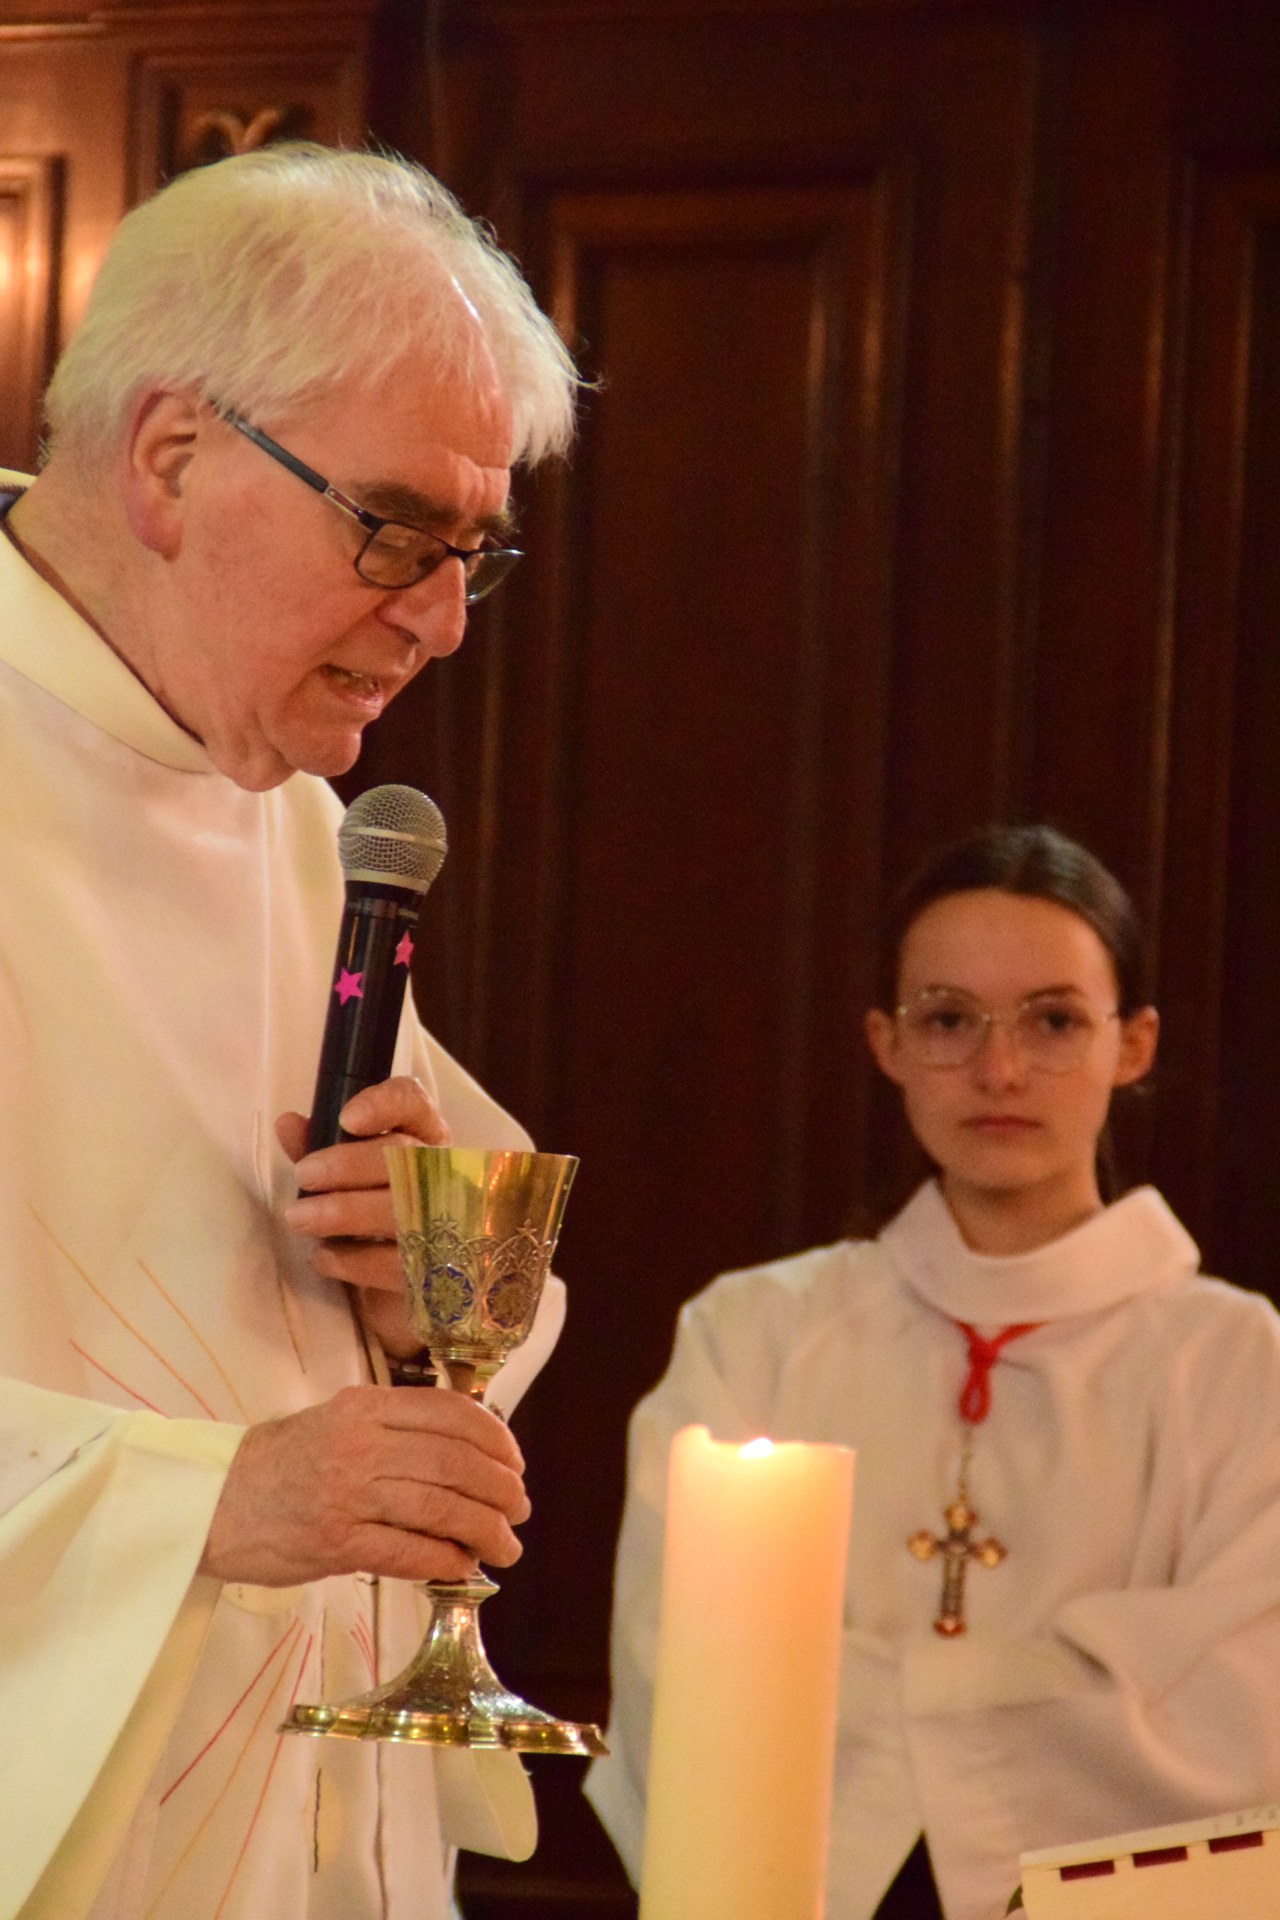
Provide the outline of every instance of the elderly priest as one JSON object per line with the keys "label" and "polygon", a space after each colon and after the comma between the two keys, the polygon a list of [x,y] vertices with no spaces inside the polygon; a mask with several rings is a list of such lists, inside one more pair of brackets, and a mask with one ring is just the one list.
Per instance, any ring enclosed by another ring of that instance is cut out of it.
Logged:
{"label": "elderly priest", "polygon": [[513,265],[426,174],[388,158],[293,145],[239,157],[182,177],[124,220],[48,396],[50,454],[38,478],[0,476],[0,1061],[0,1594],[4,1792],[0,1796],[0,1915],[45,1920],[304,1920],[445,1915],[451,1842],[529,1845],[528,1787],[513,1755],[486,1782],[467,1759],[450,1771],[421,1750],[276,1737],[289,1702],[354,1693],[401,1666],[422,1632],[412,1581],[513,1561],[527,1507],[519,1451],[501,1421],[463,1396],[387,1385],[386,1355],[408,1350],[379,1135],[521,1147],[526,1136],[406,1014],[393,1079],[365,1089],[344,1110],[351,1142],[308,1154],[306,1128],[342,899],[329,776],[352,766],[364,728],[430,659],[458,647],[468,607],[508,569],[508,471],[565,446],[571,429],[574,371]]}

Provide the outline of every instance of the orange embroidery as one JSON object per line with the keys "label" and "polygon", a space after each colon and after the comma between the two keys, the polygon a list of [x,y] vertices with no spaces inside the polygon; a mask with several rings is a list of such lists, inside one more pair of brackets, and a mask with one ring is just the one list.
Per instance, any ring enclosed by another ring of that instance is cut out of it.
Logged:
{"label": "orange embroidery", "polygon": [[231,1397],[238,1411],[246,1423],[251,1423],[252,1416],[220,1361],[194,1324],[146,1263],[139,1259],[137,1263],[141,1271],[188,1330],[215,1369]]}
{"label": "orange embroidery", "polygon": [[[251,1751],[256,1734],[272,1705],[279,1686],[273,1686],[268,1691],[265,1699],[220,1790],[213,1800],[149,1906],[143,1920],[151,1920],[172,1884],[184,1867],[232,1786],[239,1771]],[[296,1694],[310,1652],[313,1636],[309,1634],[292,1699]],[[292,1638],[294,1644],[303,1631],[302,1623],[295,1622]],[[227,1897],[225,1893],[219,1911]]]}
{"label": "orange embroidery", "polygon": [[[251,1841],[253,1832],[264,1803],[274,1769],[279,1757],[282,1739],[291,1736],[278,1736],[269,1766],[243,1841],[222,1897],[213,1915],[213,1920],[219,1920],[229,1898],[236,1878]],[[313,1637],[309,1635],[307,1643],[285,1711],[286,1717],[296,1701],[311,1648]]]}
{"label": "orange embroidery", "polygon": [[369,1668],[371,1678],[376,1682],[378,1678],[376,1656],[370,1629],[363,1619],[359,1618],[351,1629],[351,1636]]}
{"label": "orange embroidery", "polygon": [[199,1393],[146,1337],[133,1325],[67,1249],[63,1246],[49,1227],[32,1208],[31,1212],[37,1223],[53,1245],[93,1294],[117,1320],[152,1356],[191,1397],[210,1419],[217,1419],[214,1411]]}
{"label": "orange embroidery", "polygon": [[162,1795],[159,1804],[163,1805],[184,1781],[221,1736],[255,1687],[265,1671],[274,1661],[291,1637],[295,1638],[300,1624],[295,1620],[291,1626],[276,1644],[230,1710],[221,1724]]}
{"label": "orange embroidery", "polygon": [[150,1400],[121,1380],[95,1359],[72,1338],[69,1343],[75,1352],[92,1367],[122,1391],[149,1409],[167,1417],[163,1409],[156,1407]]}

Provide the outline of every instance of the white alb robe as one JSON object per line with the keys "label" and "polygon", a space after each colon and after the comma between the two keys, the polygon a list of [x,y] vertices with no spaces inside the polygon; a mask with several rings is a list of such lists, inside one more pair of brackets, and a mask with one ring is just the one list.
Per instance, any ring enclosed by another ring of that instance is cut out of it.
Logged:
{"label": "white alb robe", "polygon": [[[875,1242],[843,1243],[720,1279],[682,1309],[670,1369],[632,1418],[628,1500],[619,1547],[613,1638],[612,1757],[594,1764],[587,1790],[635,1879],[640,1868],[667,1450],[676,1429],[700,1421],[727,1441],[765,1435],[852,1445],[859,1453],[846,1604],[827,1920],[868,1920],[919,1833],[925,1832],[948,1920],[1001,1920],[1023,1851],[1273,1801],[1280,1795],[1280,1316],[1263,1298],[1199,1275],[1197,1248],[1153,1189],[1138,1189],[1048,1247],[1016,1257],[980,1257],[965,1246],[935,1184],[926,1185]],[[939,1638],[940,1561],[917,1561],[905,1543],[918,1529],[945,1532],[941,1509],[954,1497],[966,1345],[956,1319],[990,1333],[1013,1322],[1045,1323],[1007,1346],[992,1372],[992,1410],[976,1431],[969,1487],[980,1526],[1008,1548],[1003,1564],[967,1570],[964,1637]]]}
{"label": "white alb robe", "polygon": [[[462,1755],[275,1735],[291,1701],[340,1698],[397,1672],[421,1636],[418,1595],[402,1583],[340,1578],[290,1590],[220,1587],[194,1574],[224,1475],[246,1424],[314,1404],[371,1373],[343,1288],[317,1278],[278,1216],[296,1189],[273,1130],[278,1113],[309,1108],[343,896],[334,835],[342,809],[324,782],[298,775],[270,793],[246,793],[227,780],[72,609],[0,536],[0,1726],[0,1920],[305,1920],[444,1920],[450,1842],[527,1851],[533,1812],[515,1756],[479,1771]],[[524,1147],[528,1138],[405,1012],[397,1064],[434,1088],[459,1144]],[[563,1312],[558,1283],[551,1283],[547,1320]]]}

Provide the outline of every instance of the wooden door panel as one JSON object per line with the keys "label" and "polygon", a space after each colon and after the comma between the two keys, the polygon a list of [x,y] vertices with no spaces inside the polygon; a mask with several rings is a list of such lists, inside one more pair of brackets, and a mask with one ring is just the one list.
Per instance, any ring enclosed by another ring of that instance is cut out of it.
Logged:
{"label": "wooden door panel", "polygon": [[41,395],[54,354],[78,321],[102,249],[123,210],[124,60],[87,34],[64,38],[0,26],[0,155],[6,156],[2,213],[6,278],[0,289],[0,462],[27,468],[35,462]]}
{"label": "wooden door panel", "polygon": [[1270,1239],[1280,1115],[1273,1073],[1280,1033],[1270,982],[1280,933],[1280,901],[1273,850],[1280,825],[1275,728],[1280,715],[1280,602],[1275,565],[1276,500],[1280,493],[1280,165],[1198,168],[1189,197],[1190,262],[1183,479],[1178,542],[1178,647],[1171,736],[1164,1001],[1174,1072],[1162,1094],[1158,1144],[1162,1176],[1182,1194],[1218,1265],[1237,1279],[1277,1294]]}
{"label": "wooden door panel", "polygon": [[[824,191],[712,190],[551,196],[545,211],[555,312],[606,372],[559,505],[562,587],[526,666],[553,688],[510,700],[514,735],[526,710],[556,716],[550,737],[511,740],[504,814],[513,823],[532,784],[553,796],[541,834],[522,834],[510,881],[514,920],[526,929],[524,980],[496,997],[494,1051],[528,1062],[528,1100],[554,1129],[554,1143],[585,1155],[561,1262],[583,1299],[557,1362],[563,1393],[529,1450],[552,1463],[538,1470],[545,1538],[591,1619],[607,1605],[613,1511],[582,1507],[556,1463],[589,1446],[617,1482],[623,1428],[602,1431],[591,1393],[573,1391],[602,1348],[613,1352],[626,1399],[661,1367],[671,1323],[664,1308],[724,1265],[785,1248],[800,1229],[811,1056],[830,1039],[833,1009],[818,1004],[819,960],[846,896],[820,892],[825,857],[853,876],[875,872],[874,808],[841,816],[851,838],[832,841],[823,798],[879,762],[877,731],[885,629],[852,617],[859,604],[879,606],[889,538],[881,365],[897,318],[884,315],[890,183],[877,177]],[[593,1660],[580,1620],[565,1616],[547,1567],[518,1611],[527,1655],[580,1678]],[[845,698],[860,687],[861,728],[847,725]],[[865,576],[860,592],[841,582],[854,566]]]}
{"label": "wooden door panel", "polygon": [[57,159],[46,155],[28,156],[0,153],[0,358],[0,463],[18,467],[32,461],[39,434],[41,393],[51,367],[55,331],[59,225],[62,211],[61,172]]}
{"label": "wooden door panel", "polygon": [[336,144],[361,132],[364,67],[361,51],[347,40],[329,44],[321,21],[307,49],[269,33],[257,36],[253,47],[144,47],[135,57],[132,74],[134,97],[131,199],[143,198],[166,179],[186,168],[283,139],[309,139]]}
{"label": "wooden door panel", "polygon": [[264,5],[249,15],[192,5],[89,8],[75,0],[51,0],[47,9],[23,7],[21,20],[0,0],[0,156],[9,156],[0,191],[0,360],[0,462],[29,467],[35,461],[40,397],[55,352],[78,325],[101,256],[125,208],[184,166],[291,134],[335,141],[360,139],[365,130],[369,14],[361,4],[318,5],[303,16],[288,5]]}

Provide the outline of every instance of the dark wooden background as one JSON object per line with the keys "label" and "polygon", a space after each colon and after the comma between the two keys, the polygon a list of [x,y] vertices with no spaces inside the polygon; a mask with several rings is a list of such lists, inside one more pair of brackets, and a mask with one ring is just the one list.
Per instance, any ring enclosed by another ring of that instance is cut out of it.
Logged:
{"label": "dark wooden background", "polygon": [[[859,1042],[887,888],[938,838],[988,820],[1047,818],[1088,841],[1136,891],[1153,931],[1166,1038],[1157,1089],[1124,1129],[1129,1177],[1156,1179],[1199,1238],[1211,1268],[1270,1292],[1277,1239],[1280,840],[1280,14],[1272,1],[1074,0],[1060,6],[929,0],[456,0],[390,6],[0,0],[0,460],[32,457],[40,380],[116,217],[169,171],[284,131],[358,140],[368,127],[436,167],[518,255],[597,385],[572,465],[521,489],[529,559],[454,661],[433,668],[371,737],[356,782],[410,779],[444,806],[453,852],[427,908],[420,997],[431,1024],[548,1145],[583,1157],[559,1262],[574,1291],[565,1342],[519,1420],[536,1504],[525,1557],[490,1610],[488,1637],[503,1675],[559,1711],[603,1717],[611,1554],[622,1484],[625,1411],[664,1366],[676,1305],[718,1270],[835,1236],[894,1184],[903,1140]],[[577,1766],[537,1762],[545,1840],[528,1868],[464,1863],[468,1920],[631,1910],[612,1852],[577,1799]]]}

